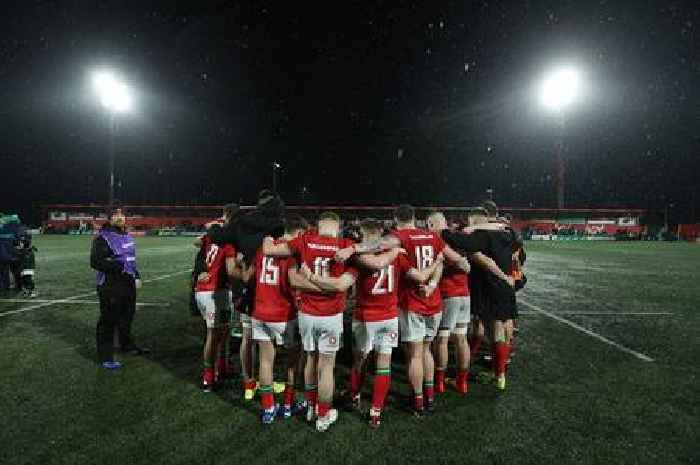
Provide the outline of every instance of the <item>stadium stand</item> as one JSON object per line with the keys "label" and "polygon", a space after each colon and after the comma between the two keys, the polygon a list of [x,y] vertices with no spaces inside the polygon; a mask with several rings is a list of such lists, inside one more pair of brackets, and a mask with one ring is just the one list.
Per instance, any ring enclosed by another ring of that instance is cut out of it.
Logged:
{"label": "stadium stand", "polygon": [[[649,236],[649,228],[640,222],[647,212],[642,209],[558,209],[502,207],[501,213],[510,217],[514,228],[521,231],[527,239],[540,240],[583,240],[641,239]],[[138,234],[169,235],[196,234],[202,230],[203,225],[220,214],[222,205],[124,205],[129,226]],[[44,231],[50,233],[90,234],[97,229],[106,221],[105,206],[96,204],[84,205],[56,204],[43,206]],[[337,211],[346,223],[352,224],[368,216],[384,220],[389,224],[394,206],[354,206],[318,205],[314,206],[287,206],[287,211],[312,219],[322,211],[327,210]],[[459,221],[466,217],[470,207],[444,206],[426,206],[415,208],[419,217],[425,216],[431,210],[437,209],[446,213],[450,220]],[[683,238],[696,239],[700,230],[700,225],[680,225],[677,230]],[[242,210],[250,210],[255,206],[242,206]]]}

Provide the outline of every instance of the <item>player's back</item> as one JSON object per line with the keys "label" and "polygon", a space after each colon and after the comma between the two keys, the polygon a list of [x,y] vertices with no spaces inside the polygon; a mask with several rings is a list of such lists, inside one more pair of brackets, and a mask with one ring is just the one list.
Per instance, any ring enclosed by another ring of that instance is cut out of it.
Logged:
{"label": "player's back", "polygon": [[229,287],[225,263],[227,258],[235,257],[235,250],[232,245],[228,244],[220,246],[212,242],[209,238],[204,236],[202,246],[204,258],[205,270],[209,277],[204,281],[197,281],[196,288],[196,292],[212,291]]}
{"label": "player's back", "polygon": [[469,296],[469,279],[467,273],[453,264],[447,264],[446,262],[440,282],[439,287],[442,298],[457,297]]}
{"label": "player's back", "polygon": [[410,267],[408,260],[404,255],[399,255],[390,265],[378,271],[357,267],[357,300],[353,316],[357,321],[379,321],[389,319],[398,316],[398,292],[400,279]]}
{"label": "player's back", "polygon": [[[305,233],[288,242],[290,248],[295,256],[299,258],[300,264],[306,264],[316,276],[335,278],[341,276],[347,269],[345,264],[334,260],[335,253],[340,249],[352,246],[352,241],[347,239],[325,236],[314,233]],[[345,307],[345,292],[330,293],[300,292],[300,309],[305,313],[322,316],[337,314],[343,311]]]}
{"label": "player's back", "polygon": [[[436,232],[414,228],[408,229],[396,229],[392,234],[398,238],[402,248],[406,250],[408,259],[411,266],[419,270],[425,269],[431,266],[437,257],[444,249],[444,242]],[[441,297],[439,292],[434,292],[428,297],[421,295],[418,286],[414,283],[403,280],[399,299],[401,308],[422,314],[431,315],[439,312],[441,308]]]}
{"label": "player's back", "polygon": [[295,318],[296,312],[293,294],[288,279],[288,270],[295,265],[295,258],[264,256],[260,248],[255,256],[255,303],[253,313],[253,317],[263,321],[274,322],[285,322]]}

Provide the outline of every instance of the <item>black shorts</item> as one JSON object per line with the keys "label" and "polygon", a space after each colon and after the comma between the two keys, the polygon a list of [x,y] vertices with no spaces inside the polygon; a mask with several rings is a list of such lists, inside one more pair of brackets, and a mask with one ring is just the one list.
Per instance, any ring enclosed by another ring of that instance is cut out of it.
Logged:
{"label": "black shorts", "polygon": [[494,279],[487,280],[480,289],[479,318],[487,321],[496,320],[517,319],[517,306],[515,293],[515,289],[504,281],[494,277]]}

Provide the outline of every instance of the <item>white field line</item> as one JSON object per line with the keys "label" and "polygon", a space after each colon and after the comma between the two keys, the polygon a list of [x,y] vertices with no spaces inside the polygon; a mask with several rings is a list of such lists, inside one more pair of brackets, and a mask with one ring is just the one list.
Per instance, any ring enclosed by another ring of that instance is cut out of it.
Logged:
{"label": "white field line", "polygon": [[[54,301],[41,303],[21,308],[16,310],[0,313],[0,317],[4,317],[10,315],[22,313],[63,303],[69,303],[81,298],[93,295],[96,291],[92,290],[91,292],[76,295],[62,299],[58,299]],[[187,269],[153,278],[144,280],[143,283],[148,283],[165,279],[178,275],[191,272],[193,270]]]}
{"label": "white field line", "polygon": [[571,327],[606,344],[610,345],[625,353],[632,355],[640,360],[647,362],[653,362],[654,360],[650,357],[613,341],[599,334],[585,328],[565,318],[561,317],[554,313],[544,310],[538,306],[525,301],[522,298],[518,301],[536,312],[551,318],[561,323]]}
{"label": "white field line", "polygon": [[[60,303],[61,299],[31,299],[31,301],[27,299],[0,299],[0,303],[6,302],[11,303],[27,303],[32,302],[41,303]],[[166,302],[154,302],[150,303],[136,303],[136,306],[149,307],[163,307],[170,306],[170,303]],[[99,301],[95,300],[70,300],[70,303],[81,304],[99,304]]]}
{"label": "white field line", "polygon": [[[563,311],[555,313],[558,315],[591,316],[607,316],[611,317],[624,316],[673,316],[674,314],[670,312],[606,312],[584,311]],[[538,314],[542,313],[535,311],[526,311],[520,311],[517,313],[527,315]],[[520,298],[519,301],[526,305],[529,305]]]}

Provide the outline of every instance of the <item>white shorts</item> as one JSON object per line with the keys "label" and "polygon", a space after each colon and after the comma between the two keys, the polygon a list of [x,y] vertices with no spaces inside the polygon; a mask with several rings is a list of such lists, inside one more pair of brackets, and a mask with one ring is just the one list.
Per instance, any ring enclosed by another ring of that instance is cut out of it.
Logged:
{"label": "white shorts", "polygon": [[337,352],[341,346],[341,342],[343,329],[343,313],[330,316],[316,316],[307,314],[300,312],[298,315],[298,324],[304,351],[318,351],[322,353],[328,353]]}
{"label": "white shorts", "polygon": [[295,319],[285,322],[264,322],[253,317],[251,318],[252,334],[253,341],[271,341],[276,345],[282,345],[288,349],[297,345],[297,320]]}
{"label": "white shorts", "polygon": [[398,336],[399,326],[398,317],[386,320],[367,322],[363,321],[353,320],[352,325],[352,331],[356,349],[366,355],[373,350],[380,354],[392,354],[392,349],[398,347]]}
{"label": "white shorts", "polygon": [[470,297],[466,296],[460,296],[456,297],[443,298],[443,308],[441,321],[439,327],[439,336],[448,338],[450,334],[466,334],[468,325],[471,319],[470,304]]}
{"label": "white shorts", "polygon": [[207,329],[219,328],[229,322],[231,310],[231,291],[227,289],[212,291],[203,291],[195,293],[195,299],[199,310],[206,323]]}
{"label": "white shorts", "polygon": [[400,337],[402,342],[417,342],[422,341],[431,342],[437,334],[441,318],[441,312],[434,315],[427,316],[408,311],[401,310],[399,313]]}

